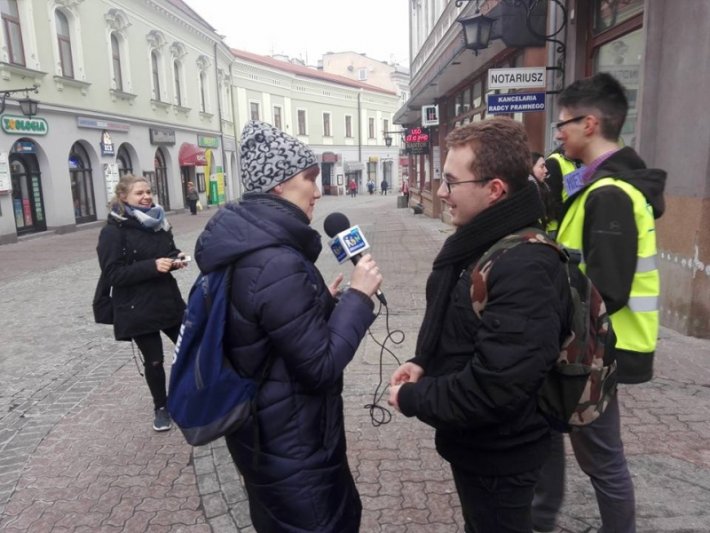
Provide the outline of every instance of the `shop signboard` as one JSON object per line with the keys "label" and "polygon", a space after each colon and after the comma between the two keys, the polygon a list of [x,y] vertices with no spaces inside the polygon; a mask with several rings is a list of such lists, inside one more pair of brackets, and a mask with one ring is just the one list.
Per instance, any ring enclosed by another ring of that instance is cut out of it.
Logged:
{"label": "shop signboard", "polygon": [[173,145],[176,143],[175,134],[175,130],[171,129],[159,128],[149,128],[149,136],[151,145]]}
{"label": "shop signboard", "polygon": [[85,128],[105,130],[115,131],[127,133],[130,129],[130,125],[126,123],[115,122],[84,117],[77,117],[77,127],[81,128]]}
{"label": "shop signboard", "polygon": [[498,94],[492,94],[487,96],[488,113],[495,114],[503,114],[545,111],[545,92],[537,93],[520,93]]}
{"label": "shop signboard", "polygon": [[106,189],[107,199],[107,203],[110,202],[114,194],[116,185],[117,185],[119,180],[119,176],[118,165],[114,162],[110,163],[104,163],[104,173]]}
{"label": "shop signboard", "polygon": [[414,128],[407,128],[404,133],[405,149],[405,153],[414,155],[423,154],[429,154],[429,146],[430,136],[428,128],[420,127],[416,127]]}
{"label": "shop signboard", "polygon": [[198,135],[197,138],[197,142],[198,146],[206,148],[219,148],[219,139],[218,137]]}
{"label": "shop signboard", "polygon": [[522,67],[518,68],[510,68],[488,69],[488,90],[511,89],[519,89],[542,88],[546,87],[546,67]]}
{"label": "shop signboard", "polygon": [[36,117],[32,118],[21,116],[3,115],[0,121],[2,125],[2,129],[5,133],[10,134],[22,135],[43,136],[47,134],[48,130],[48,124],[45,119]]}
{"label": "shop signboard", "polygon": [[113,156],[115,152],[114,147],[110,133],[106,129],[102,132],[100,144],[101,155]]}
{"label": "shop signboard", "polygon": [[5,193],[11,191],[11,179],[9,163],[9,158],[8,153],[4,152],[0,152],[0,193]]}
{"label": "shop signboard", "polygon": [[439,125],[439,116],[438,105],[426,105],[422,107],[421,113],[422,115],[422,126],[426,127]]}

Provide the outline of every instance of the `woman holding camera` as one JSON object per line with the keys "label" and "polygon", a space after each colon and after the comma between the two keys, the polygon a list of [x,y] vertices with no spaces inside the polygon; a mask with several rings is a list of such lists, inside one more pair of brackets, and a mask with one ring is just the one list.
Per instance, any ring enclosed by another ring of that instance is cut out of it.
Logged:
{"label": "woman holding camera", "polygon": [[157,431],[170,430],[171,422],[167,409],[166,380],[163,364],[163,349],[160,331],[164,332],[173,342],[177,341],[185,304],[171,271],[188,266],[185,256],[176,246],[163,208],[153,202],[151,187],[145,178],[125,174],[116,186],[115,194],[109,205],[110,210],[107,223],[100,233],[97,250],[100,267],[112,289],[113,325],[116,340],[134,341],[143,355],[145,376],[153,400],[155,412],[153,429]]}

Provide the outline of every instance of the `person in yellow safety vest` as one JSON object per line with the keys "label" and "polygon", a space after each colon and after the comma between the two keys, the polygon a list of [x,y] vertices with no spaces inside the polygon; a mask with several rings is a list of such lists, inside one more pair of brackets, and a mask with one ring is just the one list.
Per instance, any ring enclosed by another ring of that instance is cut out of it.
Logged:
{"label": "person in yellow safety vest", "polygon": [[[600,73],[589,78],[575,81],[562,92],[558,101],[560,111],[556,139],[563,143],[566,156],[581,160],[587,168],[564,180],[569,197],[563,207],[557,237],[558,242],[581,255],[580,267],[594,283],[604,299],[617,338],[615,350],[619,383],[640,383],[652,379],[654,355],[659,324],[658,305],[660,286],[656,257],[655,219],[661,216],[664,210],[665,170],[647,168],[644,162],[631,147],[619,148],[618,139],[627,114],[628,104],[623,86],[610,74]],[[603,415],[592,424],[570,433],[570,441],[580,467],[591,479],[599,506],[603,532],[635,533],[635,503],[634,488],[624,454],[621,438],[618,398],[614,396]],[[537,531],[551,531],[564,494],[564,448],[561,434],[555,434],[548,461],[543,468],[533,504],[533,522]]]}
{"label": "person in yellow safety vest", "polygon": [[556,235],[559,224],[559,216],[561,212],[563,203],[568,197],[564,187],[564,178],[576,171],[581,167],[581,161],[567,159],[564,154],[564,147],[561,146],[550,154],[545,161],[545,165],[548,173],[547,182],[550,192],[551,197],[547,211],[547,216],[548,220],[545,230],[554,238]]}

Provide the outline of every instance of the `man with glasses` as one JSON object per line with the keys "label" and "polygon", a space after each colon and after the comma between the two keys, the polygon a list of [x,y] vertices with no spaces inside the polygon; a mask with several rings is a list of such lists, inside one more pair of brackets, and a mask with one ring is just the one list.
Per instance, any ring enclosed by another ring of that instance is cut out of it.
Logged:
{"label": "man with glasses", "polygon": [[[619,136],[627,114],[628,105],[623,86],[609,74],[601,73],[592,77],[574,82],[561,93],[558,102],[561,110],[555,138],[563,143],[566,156],[581,160],[585,166],[574,180],[566,179],[567,200],[561,214],[557,241],[581,255],[580,267],[594,283],[604,299],[617,338],[615,350],[619,383],[642,383],[652,379],[654,354],[658,330],[659,274],[656,263],[655,219],[662,215],[664,208],[663,192],[667,173],[661,170],[648,168],[631,147],[619,148]],[[596,493],[604,532],[627,533],[635,531],[635,500],[633,483],[627,466],[620,434],[619,399],[615,396],[602,416],[591,425],[574,430],[569,437],[580,468],[590,477]],[[553,453],[545,466],[533,507],[534,524],[538,531],[553,531],[564,490],[564,456],[562,436],[553,435]]]}
{"label": "man with glasses", "polygon": [[[395,371],[391,379],[389,402],[407,416],[415,416],[436,429],[436,450],[450,463],[468,532],[530,532],[532,525],[530,508],[539,471],[546,457],[550,440],[548,424],[536,407],[538,391],[559,354],[561,340],[568,334],[569,287],[559,254],[550,246],[526,244],[506,250],[486,271],[483,283],[472,284],[474,267],[486,250],[509,234],[538,224],[544,212],[536,186],[528,180],[530,161],[528,141],[523,125],[508,118],[496,118],[463,126],[448,134],[443,180],[436,195],[447,205],[456,232],[448,238],[434,261],[426,289],[426,309],[413,358]],[[485,302],[485,311],[476,313],[475,308]]]}

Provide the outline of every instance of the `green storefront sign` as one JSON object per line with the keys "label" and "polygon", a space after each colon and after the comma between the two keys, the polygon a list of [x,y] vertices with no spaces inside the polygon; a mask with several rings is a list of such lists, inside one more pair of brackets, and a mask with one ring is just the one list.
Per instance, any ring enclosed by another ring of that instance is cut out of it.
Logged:
{"label": "green storefront sign", "polygon": [[42,118],[32,118],[8,115],[3,115],[0,119],[3,132],[10,134],[42,136],[47,134],[48,130],[48,124],[46,120]]}
{"label": "green storefront sign", "polygon": [[206,148],[219,148],[219,137],[205,136],[198,135],[198,146]]}

